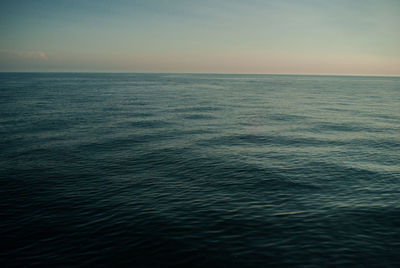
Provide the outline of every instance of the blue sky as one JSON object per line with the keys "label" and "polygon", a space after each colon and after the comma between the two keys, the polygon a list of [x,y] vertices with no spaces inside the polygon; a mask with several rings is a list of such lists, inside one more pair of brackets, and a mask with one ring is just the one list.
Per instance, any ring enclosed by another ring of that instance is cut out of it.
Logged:
{"label": "blue sky", "polygon": [[3,0],[0,4],[0,71],[50,71],[163,72],[240,73],[285,73],[332,74],[400,75],[400,1],[394,0],[369,1],[318,0],[272,0],[268,1],[254,0],[245,1],[227,0],[201,1],[185,0],[158,1],[152,0],[121,0],[105,1],[77,0],[61,1],[38,0],[34,1],[18,0]]}

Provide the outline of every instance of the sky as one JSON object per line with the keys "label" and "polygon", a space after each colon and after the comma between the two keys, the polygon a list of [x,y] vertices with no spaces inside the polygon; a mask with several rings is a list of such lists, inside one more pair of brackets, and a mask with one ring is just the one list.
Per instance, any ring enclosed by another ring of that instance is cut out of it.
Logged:
{"label": "sky", "polygon": [[309,74],[381,75],[400,75],[400,0],[394,0],[233,0],[37,0],[1,0],[0,5],[0,71],[75,72],[134,72],[183,73],[254,73]]}

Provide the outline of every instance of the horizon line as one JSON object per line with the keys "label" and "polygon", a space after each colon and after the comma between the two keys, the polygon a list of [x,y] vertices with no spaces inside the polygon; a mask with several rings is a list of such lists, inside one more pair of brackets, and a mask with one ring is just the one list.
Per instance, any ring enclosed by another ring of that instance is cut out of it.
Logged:
{"label": "horizon line", "polygon": [[328,73],[324,74],[319,73],[315,74],[309,73],[221,73],[217,72],[213,73],[201,72],[143,72],[121,71],[0,71],[0,73],[60,73],[77,73],[98,74],[102,74],[100,73],[107,74],[186,74],[191,75],[189,74],[206,75],[270,75],[293,76],[339,76],[362,77],[400,77],[400,74],[396,75],[397,74],[384,75],[386,74],[338,74],[332,73],[334,74]]}

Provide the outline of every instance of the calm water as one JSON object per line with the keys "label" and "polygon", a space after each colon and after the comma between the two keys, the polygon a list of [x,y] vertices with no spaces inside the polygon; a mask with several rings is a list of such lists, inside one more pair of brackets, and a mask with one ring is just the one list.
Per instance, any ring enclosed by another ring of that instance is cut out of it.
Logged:
{"label": "calm water", "polygon": [[167,266],[214,266],[345,265],[400,266],[400,78],[248,75],[111,74],[4,74],[0,75],[0,266],[110,266],[123,265],[140,267]]}

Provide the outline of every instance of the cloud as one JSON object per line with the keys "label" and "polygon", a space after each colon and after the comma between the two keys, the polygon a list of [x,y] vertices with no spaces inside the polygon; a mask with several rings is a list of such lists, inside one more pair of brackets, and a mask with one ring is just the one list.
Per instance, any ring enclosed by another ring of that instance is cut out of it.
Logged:
{"label": "cloud", "polygon": [[47,56],[44,52],[40,51],[20,50],[6,50],[0,49],[0,58],[2,59],[13,60],[17,60],[17,61],[21,60],[26,61],[26,60],[30,61],[32,60],[37,61],[41,61],[48,60]]}

